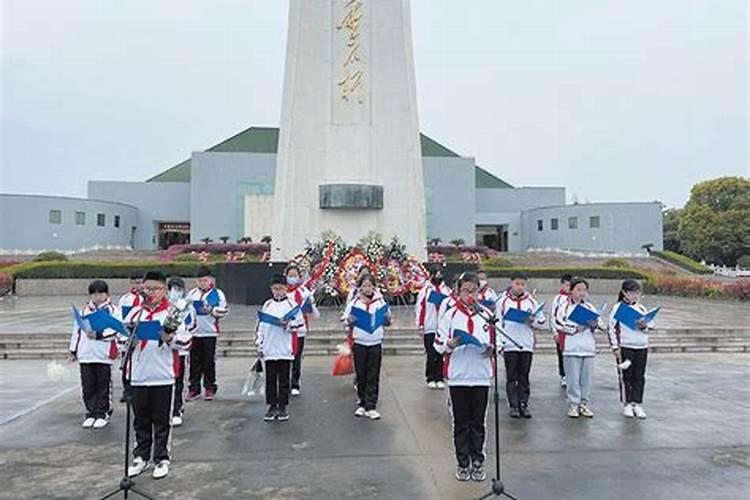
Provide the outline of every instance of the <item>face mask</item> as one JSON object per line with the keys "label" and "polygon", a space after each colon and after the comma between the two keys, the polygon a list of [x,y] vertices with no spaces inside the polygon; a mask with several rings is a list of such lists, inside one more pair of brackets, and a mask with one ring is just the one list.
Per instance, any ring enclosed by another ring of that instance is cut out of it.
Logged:
{"label": "face mask", "polygon": [[170,302],[174,302],[184,297],[182,291],[174,288],[169,290],[168,297]]}
{"label": "face mask", "polygon": [[440,285],[443,281],[443,279],[441,276],[437,276],[432,278],[431,282],[436,286]]}
{"label": "face mask", "polygon": [[287,277],[287,283],[292,286],[297,285],[301,282],[301,279],[298,277]]}
{"label": "face mask", "polygon": [[480,289],[486,287],[487,285],[487,281],[485,280],[479,280],[479,285]]}

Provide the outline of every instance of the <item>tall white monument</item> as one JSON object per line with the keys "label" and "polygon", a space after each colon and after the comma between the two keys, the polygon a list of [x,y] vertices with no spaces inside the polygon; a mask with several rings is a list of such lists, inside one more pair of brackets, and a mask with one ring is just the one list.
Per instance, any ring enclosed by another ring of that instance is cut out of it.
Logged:
{"label": "tall white monument", "polygon": [[290,0],[290,9],[282,113],[276,172],[273,212],[273,259],[288,259],[303,249],[306,239],[317,240],[323,230],[332,229],[352,244],[373,229],[387,238],[397,235],[412,254],[424,259],[426,245],[424,191],[412,46],[409,0]]}

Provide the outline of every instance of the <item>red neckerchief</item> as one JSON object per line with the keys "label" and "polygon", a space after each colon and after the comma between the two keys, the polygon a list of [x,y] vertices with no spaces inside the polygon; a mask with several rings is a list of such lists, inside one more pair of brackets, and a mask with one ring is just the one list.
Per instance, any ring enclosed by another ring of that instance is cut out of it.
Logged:
{"label": "red neckerchief", "polygon": [[506,290],[506,297],[511,300],[517,303],[517,309],[521,309],[521,302],[524,300],[529,297],[529,296],[528,292],[524,291],[525,292],[518,296],[513,295],[510,289],[510,288]]}
{"label": "red neckerchief", "polygon": [[569,296],[570,294],[570,292],[564,289],[560,289],[558,293],[558,295]]}
{"label": "red neckerchief", "polygon": [[466,309],[466,305],[461,301],[457,299],[455,306],[456,309],[460,311],[467,316],[467,333],[472,334],[473,336],[474,327],[474,323],[473,318],[474,312],[470,312]]}

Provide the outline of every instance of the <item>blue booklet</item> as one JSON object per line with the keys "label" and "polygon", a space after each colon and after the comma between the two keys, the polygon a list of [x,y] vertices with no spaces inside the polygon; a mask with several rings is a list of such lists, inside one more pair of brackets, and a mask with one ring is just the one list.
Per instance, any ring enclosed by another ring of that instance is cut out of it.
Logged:
{"label": "blue booklet", "polygon": [[618,321],[632,330],[639,330],[637,322],[642,320],[648,323],[653,320],[660,310],[660,308],[658,307],[649,311],[645,314],[641,313],[634,308],[622,302],[618,307],[614,317]]}
{"label": "blue booklet", "polygon": [[122,306],[121,309],[122,318],[125,319],[129,313],[133,308],[133,306]]}
{"label": "blue booklet", "polygon": [[427,298],[427,301],[435,305],[435,306],[439,306],[448,296],[442,293],[435,290],[431,290]]}
{"label": "blue booklet", "polygon": [[92,332],[100,334],[107,329],[111,329],[119,333],[127,335],[127,331],[122,322],[111,316],[107,309],[99,309],[92,313],[82,317],[77,308],[72,306],[74,317],[78,327],[85,332]]}
{"label": "blue booklet", "polygon": [[379,328],[385,325],[390,311],[390,307],[386,304],[372,313],[360,308],[352,307],[350,312],[354,319],[353,326],[369,333],[374,333]]}
{"label": "blue booklet", "polygon": [[196,315],[206,315],[210,313],[202,312],[203,305],[207,305],[209,307],[214,307],[218,306],[220,302],[220,298],[217,290],[214,287],[204,298],[203,300],[197,300],[193,301],[193,305],[196,311]]}
{"label": "blue booklet", "polygon": [[288,322],[298,315],[300,311],[300,306],[295,306],[281,318],[275,316],[271,314],[259,310],[257,314],[258,319],[260,322],[269,324],[275,326],[282,327],[284,322]]}
{"label": "blue booklet", "polygon": [[138,340],[161,340],[162,324],[158,321],[155,320],[151,321],[142,321],[137,324],[134,334]]}
{"label": "blue booklet", "polygon": [[525,311],[520,309],[514,308],[509,308],[506,312],[503,318],[506,321],[508,321],[522,324],[527,322],[530,317],[534,317],[540,313],[544,307],[544,303],[542,303],[533,311]]}
{"label": "blue booklet", "polygon": [[488,308],[489,308],[493,309],[496,305],[496,301],[490,300],[491,299],[480,300],[480,304]]}
{"label": "blue booklet", "polygon": [[313,311],[312,302],[311,298],[308,297],[301,305],[301,311],[306,314],[311,314]]}
{"label": "blue booklet", "polygon": [[568,315],[568,319],[574,323],[581,326],[589,326],[590,321],[595,321],[599,319],[600,314],[580,304],[577,304],[573,311]]}
{"label": "blue booklet", "polygon": [[468,345],[472,346],[477,347],[483,350],[490,346],[482,342],[476,337],[463,330],[454,329],[452,333],[453,337],[456,337],[460,339],[460,345]]}

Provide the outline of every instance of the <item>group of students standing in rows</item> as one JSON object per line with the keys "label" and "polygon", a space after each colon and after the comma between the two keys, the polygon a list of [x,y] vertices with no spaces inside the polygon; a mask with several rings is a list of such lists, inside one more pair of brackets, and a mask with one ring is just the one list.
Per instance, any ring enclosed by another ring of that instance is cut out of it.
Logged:
{"label": "group of students standing in rows", "polygon": [[[506,378],[506,393],[510,416],[515,419],[533,417],[528,406],[531,392],[529,378],[536,341],[536,330],[550,330],[556,345],[561,386],[565,388],[568,402],[567,416],[571,418],[593,418],[594,413],[590,405],[597,331],[605,332],[616,360],[624,417],[646,419],[642,405],[649,332],[654,326],[640,320],[634,330],[615,319],[618,310],[624,303],[642,313],[647,312],[640,302],[642,291],[640,284],[633,280],[625,280],[607,323],[600,318],[586,325],[580,325],[570,320],[571,313],[578,305],[603,314],[589,300],[589,284],[585,279],[568,275],[561,276],[561,288],[548,309],[549,319],[527,286],[527,275],[514,272],[509,286],[499,294],[489,287],[485,273],[463,273],[449,287],[439,267],[431,270],[430,280],[417,296],[416,322],[423,335],[426,354],[425,377],[429,389],[441,389],[448,385],[453,423],[453,437],[457,462],[456,478],[461,481],[485,479],[485,422],[494,353],[502,353]],[[504,320],[511,308],[529,313],[525,323]]]}

